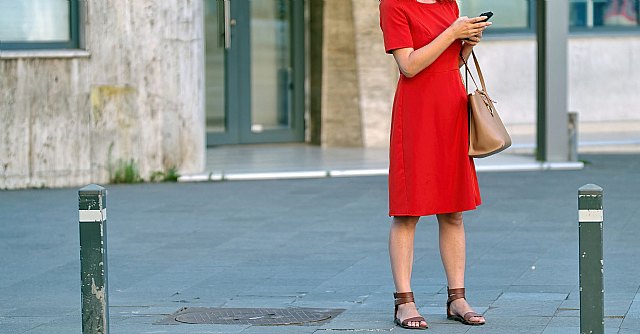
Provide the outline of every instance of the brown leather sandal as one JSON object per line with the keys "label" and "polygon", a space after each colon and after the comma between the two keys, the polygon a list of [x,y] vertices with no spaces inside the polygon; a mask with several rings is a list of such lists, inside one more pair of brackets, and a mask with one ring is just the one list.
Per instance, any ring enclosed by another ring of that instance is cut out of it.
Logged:
{"label": "brown leather sandal", "polygon": [[424,326],[421,325],[417,326],[408,326],[409,322],[420,322],[424,321],[426,324],[426,320],[421,316],[409,318],[401,321],[397,318],[398,306],[404,304],[414,302],[413,292],[405,292],[399,293],[394,293],[395,303],[394,319],[394,323],[405,329],[415,329],[424,330],[428,328],[428,325]]}
{"label": "brown leather sandal", "polygon": [[451,289],[447,288],[448,292],[447,309],[447,319],[452,320],[458,321],[466,325],[475,326],[484,325],[486,322],[475,321],[471,321],[471,318],[478,317],[484,317],[484,316],[475,312],[468,312],[461,316],[456,314],[452,314],[450,310],[450,306],[452,302],[458,299],[466,299],[465,294],[465,288],[461,288]]}

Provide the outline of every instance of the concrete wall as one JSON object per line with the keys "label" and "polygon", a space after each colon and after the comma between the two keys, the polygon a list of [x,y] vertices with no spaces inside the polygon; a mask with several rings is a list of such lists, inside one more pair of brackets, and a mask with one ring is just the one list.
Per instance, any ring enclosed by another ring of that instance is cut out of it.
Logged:
{"label": "concrete wall", "polygon": [[[640,33],[636,35],[602,36],[571,36],[569,43],[569,110],[578,111],[581,122],[618,121],[640,120],[640,94],[637,93],[640,88],[640,68],[634,65],[640,63]],[[530,39],[514,40],[486,40],[477,50],[492,98],[498,101],[497,107],[506,123],[515,124],[528,124],[536,122],[536,43],[532,36]]]}
{"label": "concrete wall", "polygon": [[154,171],[162,171],[175,166],[181,173],[198,172],[204,168],[204,81],[203,2],[199,0],[101,0],[87,0],[83,23],[85,52],[0,52],[0,182],[0,188],[80,186],[92,182],[105,183],[119,161],[135,160],[144,178]]}

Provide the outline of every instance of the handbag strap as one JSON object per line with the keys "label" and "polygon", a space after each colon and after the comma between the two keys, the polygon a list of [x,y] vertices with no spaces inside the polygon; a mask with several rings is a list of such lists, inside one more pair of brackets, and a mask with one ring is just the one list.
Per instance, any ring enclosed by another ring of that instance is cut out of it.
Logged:
{"label": "handbag strap", "polygon": [[[482,72],[479,63],[475,54],[473,50],[472,50],[471,54],[474,60],[475,67],[479,77],[481,83],[482,89],[485,93],[487,92],[486,87],[486,86]],[[466,73],[468,73],[477,89],[479,89],[479,88],[475,80],[473,75],[469,69],[468,66],[467,62],[461,54],[460,57],[465,65]]]}

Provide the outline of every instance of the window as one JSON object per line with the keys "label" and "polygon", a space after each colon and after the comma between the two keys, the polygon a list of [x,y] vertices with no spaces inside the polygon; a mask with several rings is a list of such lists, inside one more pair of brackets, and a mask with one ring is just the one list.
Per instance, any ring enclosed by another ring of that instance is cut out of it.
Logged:
{"label": "window", "polygon": [[637,28],[639,24],[638,21],[640,7],[639,0],[571,0],[570,9],[570,26],[575,30],[583,30],[587,29],[600,30],[605,30]]}
{"label": "window", "polygon": [[493,23],[489,32],[533,32],[533,18],[532,14],[534,11],[535,1],[529,0],[460,0],[459,3],[461,15],[465,15],[473,18],[483,12],[492,11],[495,15],[490,19]]}
{"label": "window", "polygon": [[[640,0],[569,0],[570,6],[569,22],[571,31],[603,32],[608,31],[640,31]],[[489,10],[493,11],[496,15],[490,20],[494,23],[487,33],[492,34],[507,32],[517,32],[534,33],[535,25],[535,10],[536,0],[458,0],[461,14],[472,17]]]}
{"label": "window", "polygon": [[78,0],[0,0],[0,49],[45,49],[78,48]]}

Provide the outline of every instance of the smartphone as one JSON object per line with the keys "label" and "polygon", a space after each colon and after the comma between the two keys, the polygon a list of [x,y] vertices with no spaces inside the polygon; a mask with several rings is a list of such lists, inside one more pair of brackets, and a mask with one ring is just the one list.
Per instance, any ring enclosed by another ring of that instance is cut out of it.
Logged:
{"label": "smartphone", "polygon": [[482,13],[479,15],[477,16],[484,16],[488,18],[482,21],[479,22],[485,22],[489,20],[493,15],[493,12],[489,11]]}

